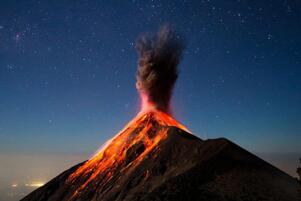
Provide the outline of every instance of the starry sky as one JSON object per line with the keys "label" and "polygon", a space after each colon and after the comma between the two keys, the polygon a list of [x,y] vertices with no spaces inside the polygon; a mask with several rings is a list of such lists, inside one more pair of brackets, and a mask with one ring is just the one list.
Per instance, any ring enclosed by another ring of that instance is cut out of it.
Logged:
{"label": "starry sky", "polygon": [[258,153],[301,153],[301,65],[301,2],[292,0],[249,1],[245,0],[211,0],[189,1],[185,0],[149,1],[134,0],[130,1],[66,1],[20,1],[0,1],[0,154],[11,154],[9,160],[14,160],[14,154],[73,153],[90,155],[103,143],[117,133],[139,110],[139,100],[135,86],[135,74],[137,63],[135,40],[142,33],[156,31],[163,23],[169,23],[186,38],[187,44],[182,60],[179,66],[180,74],[174,90],[173,105],[174,116],[196,135],[204,139],[222,137],[226,137],[248,150]]}

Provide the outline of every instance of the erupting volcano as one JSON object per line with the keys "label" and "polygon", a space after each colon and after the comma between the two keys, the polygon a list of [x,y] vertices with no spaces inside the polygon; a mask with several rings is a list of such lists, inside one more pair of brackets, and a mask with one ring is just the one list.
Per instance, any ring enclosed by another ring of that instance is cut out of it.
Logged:
{"label": "erupting volcano", "polygon": [[172,91],[178,75],[177,66],[180,60],[184,44],[181,36],[165,25],[156,35],[144,34],[137,41],[137,48],[139,56],[136,87],[140,95],[142,105],[141,110],[137,116],[125,126],[123,130],[110,140],[90,159],[67,170],[24,198],[23,201],[82,201],[86,200],[101,201],[114,201],[120,200],[133,201],[144,200],[148,201],[163,200],[227,200],[231,201],[246,200],[285,200],[289,201],[300,200],[300,192],[301,188],[298,182],[290,176],[224,138],[208,140],[202,140],[190,133],[188,129],[173,118],[171,114],[170,101]]}

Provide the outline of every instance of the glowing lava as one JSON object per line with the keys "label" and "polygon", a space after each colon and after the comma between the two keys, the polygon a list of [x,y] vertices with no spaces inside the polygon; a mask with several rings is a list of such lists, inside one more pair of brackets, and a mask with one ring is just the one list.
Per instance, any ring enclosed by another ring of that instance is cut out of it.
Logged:
{"label": "glowing lava", "polygon": [[167,114],[158,110],[151,108],[144,108],[134,119],[127,124],[123,130],[105,144],[103,148],[84,164],[80,167],[67,179],[67,183],[76,183],[80,182],[82,185],[74,192],[73,197],[75,199],[77,194],[84,190],[95,177],[101,178],[101,185],[105,185],[117,171],[120,172],[133,168],[152,150],[156,149],[159,142],[165,139],[168,134],[168,130],[171,126],[179,128],[188,132],[188,130],[181,124]]}

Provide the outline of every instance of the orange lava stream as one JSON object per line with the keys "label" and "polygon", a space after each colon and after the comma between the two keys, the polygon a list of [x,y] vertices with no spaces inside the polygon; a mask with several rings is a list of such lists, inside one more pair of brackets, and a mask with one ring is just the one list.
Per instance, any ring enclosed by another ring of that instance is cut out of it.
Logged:
{"label": "orange lava stream", "polygon": [[[125,164],[123,169],[133,167],[138,164],[144,157],[148,153],[156,147],[159,142],[167,136],[168,126],[173,126],[189,132],[188,129],[167,114],[158,110],[152,109],[150,110],[144,110],[137,115],[134,119],[127,124],[123,130],[105,144],[101,150],[69,176],[66,182],[74,183],[80,180],[83,184],[76,190],[71,199],[75,197],[82,190],[96,177],[101,174],[103,174],[102,180],[104,184],[111,178],[118,165]],[[132,161],[126,163],[127,155],[130,148],[140,143],[143,143],[144,148],[143,152]],[[159,123],[160,129],[156,128]]]}

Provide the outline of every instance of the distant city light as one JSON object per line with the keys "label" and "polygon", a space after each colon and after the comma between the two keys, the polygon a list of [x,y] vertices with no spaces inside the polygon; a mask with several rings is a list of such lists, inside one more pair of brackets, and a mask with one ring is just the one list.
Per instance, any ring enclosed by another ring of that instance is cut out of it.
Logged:
{"label": "distant city light", "polygon": [[34,187],[40,187],[44,185],[44,183],[40,182],[38,183],[29,183],[31,184],[26,183],[25,186]]}
{"label": "distant city light", "polygon": [[19,186],[16,184],[12,184],[11,187],[15,188],[15,187]]}

